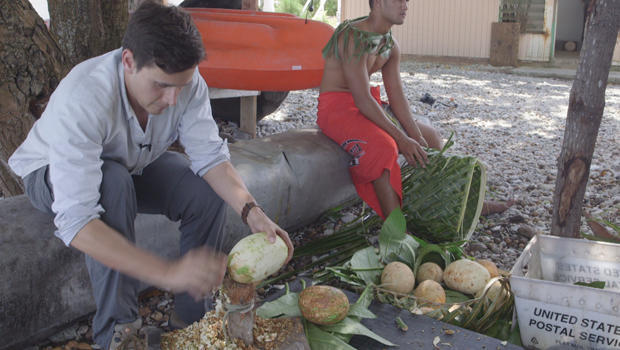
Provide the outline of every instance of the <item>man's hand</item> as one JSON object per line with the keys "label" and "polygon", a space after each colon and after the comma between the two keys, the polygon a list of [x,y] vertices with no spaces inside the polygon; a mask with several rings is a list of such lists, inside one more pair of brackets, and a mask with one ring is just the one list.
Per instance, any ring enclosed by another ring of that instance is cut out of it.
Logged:
{"label": "man's hand", "polygon": [[427,142],[423,136],[419,128],[416,123],[414,130],[411,132],[407,132],[408,135],[416,141],[423,147],[424,147],[428,148],[429,146]]}
{"label": "man's hand", "polygon": [[196,301],[200,300],[211,291],[222,283],[226,271],[227,261],[226,255],[215,251],[207,247],[200,247],[192,250],[176,261],[172,262],[165,275],[165,281],[168,281],[168,287],[174,292],[188,292]]}
{"label": "man's hand", "polygon": [[292,259],[294,248],[287,232],[285,231],[276,224],[264,213],[260,207],[253,207],[248,214],[247,221],[250,228],[253,233],[261,232],[265,232],[270,242],[275,244],[276,235],[280,236],[288,247],[288,255],[284,264],[286,264]]}
{"label": "man's hand", "polygon": [[401,140],[397,141],[397,144],[400,152],[405,158],[410,165],[415,166],[418,164],[425,168],[428,161],[427,154],[420,144],[415,140],[409,137],[405,136]]}

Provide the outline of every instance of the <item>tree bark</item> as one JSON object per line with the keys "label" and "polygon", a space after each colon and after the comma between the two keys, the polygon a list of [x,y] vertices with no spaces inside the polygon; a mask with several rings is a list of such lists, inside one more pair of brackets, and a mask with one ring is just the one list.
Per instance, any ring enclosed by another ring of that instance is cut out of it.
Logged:
{"label": "tree bark", "polygon": [[126,29],[129,16],[128,5],[128,0],[103,0],[101,4],[101,16],[104,28],[104,34],[103,53],[119,48]]}
{"label": "tree bark", "polygon": [[127,24],[128,16],[128,0],[55,0],[48,3],[50,18],[50,29],[57,36],[59,45],[70,61],[71,65],[75,65],[89,58],[100,55],[119,47]]}
{"label": "tree bark", "polygon": [[9,168],[7,162],[10,156],[25,138],[35,120],[40,116],[50,95],[70,67],[60,48],[28,0],[0,0],[0,79],[0,195],[7,196],[17,195],[23,193],[23,186],[20,179]]}
{"label": "tree bark", "polygon": [[[131,13],[135,11],[140,5],[141,4],[146,1],[151,1],[156,2],[162,4],[166,4],[167,2],[163,0],[128,0],[128,5],[129,13]],[[107,1],[109,0],[105,0],[103,1]]]}
{"label": "tree bark", "polygon": [[589,13],[579,67],[570,93],[568,113],[562,148],[558,162],[558,171],[555,189],[551,234],[559,236],[580,237],[582,206],[597,136],[605,105],[605,92],[614,48],[620,24],[620,0],[591,0],[590,6],[593,10]]}

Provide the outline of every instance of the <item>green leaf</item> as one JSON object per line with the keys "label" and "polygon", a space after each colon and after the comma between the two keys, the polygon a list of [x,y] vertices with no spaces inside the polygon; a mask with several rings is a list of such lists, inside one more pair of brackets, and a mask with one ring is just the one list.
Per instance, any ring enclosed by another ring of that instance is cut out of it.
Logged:
{"label": "green leaf", "polygon": [[522,342],[521,341],[519,324],[517,323],[514,328],[511,332],[509,337],[508,340],[509,343],[519,346],[523,346]]}
{"label": "green leaf", "polygon": [[412,268],[415,264],[415,252],[419,245],[414,238],[406,233],[406,220],[401,210],[397,208],[393,210],[383,224],[380,231],[379,237],[380,257],[386,263],[393,261],[400,261],[407,264]]}
{"label": "green leaf", "polygon": [[323,331],[319,327],[315,325],[310,322],[305,321],[304,324],[305,326],[307,339],[312,350],[357,350],[339,338],[328,332]]}
{"label": "green leaf", "polygon": [[403,191],[403,210],[406,214],[407,228],[417,235],[433,242],[449,242],[469,239],[478,223],[486,189],[486,171],[483,164],[475,157],[451,155],[444,154],[446,147],[440,152],[433,150],[428,150],[428,162],[426,168],[415,168],[407,165],[401,168]]}
{"label": "green leaf", "polygon": [[366,308],[370,307],[374,297],[373,292],[374,285],[372,285],[368,284],[358,299],[355,304],[358,305],[362,306]]}
{"label": "green leaf", "polygon": [[593,282],[588,283],[584,282],[575,282],[574,285],[582,286],[600,289],[604,289],[605,285],[605,282],[603,281],[595,281]]}
{"label": "green leaf", "polygon": [[329,332],[333,332],[343,334],[359,335],[363,335],[371,338],[385,345],[392,346],[396,346],[395,344],[371,331],[359,322],[348,317],[347,317],[339,322],[335,324],[327,326],[321,326],[321,330],[322,329]]}
{"label": "green leaf", "polygon": [[[352,256],[351,261],[351,266],[353,270],[360,269],[367,269],[378,268],[382,267],[378,257],[374,250],[374,247],[369,247],[358,251]],[[381,274],[381,270],[376,270],[374,271],[356,271],[357,276],[363,280],[367,285],[377,283],[378,280]]]}
{"label": "green leaf", "polygon": [[351,285],[360,287],[364,287],[366,285],[359,279],[358,275],[348,269],[340,267],[325,267],[325,271],[339,278],[343,282],[347,283]]}
{"label": "green leaf", "polygon": [[460,303],[471,300],[472,298],[462,293],[452,290],[447,289],[445,290],[446,298],[446,304],[459,303]]}
{"label": "green leaf", "polygon": [[582,237],[592,241],[596,241],[610,243],[618,243],[618,240],[616,239],[607,238],[603,237],[599,237],[594,235],[587,234],[583,232],[581,232],[581,235]]}
{"label": "green leaf", "polygon": [[415,266],[413,271],[417,272],[418,267],[422,264],[426,262],[433,262],[440,266],[443,269],[450,264],[450,258],[444,249],[439,246],[435,244],[427,244],[424,246],[419,248],[417,254],[418,256],[416,260]]}
{"label": "green leaf", "polygon": [[511,321],[504,319],[499,319],[488,329],[485,335],[498,339],[503,340],[508,340],[510,336]]}
{"label": "green leaf", "polygon": [[368,318],[376,318],[377,316],[366,307],[360,304],[355,304],[351,305],[351,306],[347,315],[347,316],[351,317]]}
{"label": "green leaf", "polygon": [[264,303],[262,306],[257,309],[257,315],[263,318],[272,318],[282,316],[293,317],[297,317],[302,316],[298,305],[299,295],[298,293],[288,293],[277,299],[271,302]]}

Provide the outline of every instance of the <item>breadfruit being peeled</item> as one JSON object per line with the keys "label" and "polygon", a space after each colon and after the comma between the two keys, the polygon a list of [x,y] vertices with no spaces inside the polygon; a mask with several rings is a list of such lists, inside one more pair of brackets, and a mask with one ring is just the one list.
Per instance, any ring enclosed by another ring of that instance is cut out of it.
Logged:
{"label": "breadfruit being peeled", "polygon": [[276,236],[276,242],[272,244],[268,241],[266,233],[261,232],[250,235],[240,240],[232,249],[228,258],[228,271],[232,279],[237,282],[246,284],[258,282],[263,280],[280,269],[286,260],[288,253],[288,247],[281,237]]}

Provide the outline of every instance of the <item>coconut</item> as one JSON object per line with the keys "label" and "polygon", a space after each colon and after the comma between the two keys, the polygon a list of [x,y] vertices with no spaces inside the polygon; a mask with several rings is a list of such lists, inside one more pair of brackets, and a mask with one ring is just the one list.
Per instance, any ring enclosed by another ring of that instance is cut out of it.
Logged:
{"label": "coconut", "polygon": [[382,287],[390,291],[403,294],[410,293],[413,289],[415,282],[414,272],[405,264],[401,262],[392,262],[385,266],[381,276],[381,283]]}
{"label": "coconut", "polygon": [[444,290],[441,285],[437,282],[431,279],[423,280],[414,291],[413,293],[415,297],[430,302],[438,304],[442,304],[446,302],[446,295]]}
{"label": "coconut", "polygon": [[266,233],[261,232],[250,235],[240,240],[232,249],[228,258],[228,271],[232,279],[240,283],[254,283],[262,280],[279,270],[285,262],[288,255],[288,248],[282,238],[276,235],[276,242],[272,244],[268,241]]}
{"label": "coconut", "polygon": [[447,266],[443,276],[445,284],[451,289],[464,293],[473,295],[483,288],[490,279],[490,275],[486,268],[479,264],[471,260],[466,259],[462,259],[454,262]]}
{"label": "coconut", "polygon": [[332,325],[342,320],[347,316],[349,309],[349,302],[347,296],[339,289],[334,287],[323,285],[316,285],[304,289],[300,294],[298,304],[304,318],[313,323],[321,325]]}
{"label": "coconut", "polygon": [[443,282],[443,271],[441,267],[437,264],[432,262],[427,262],[419,266],[416,276],[416,280],[418,284],[426,280],[432,280],[439,283]]}
{"label": "coconut", "polygon": [[490,274],[491,279],[492,278],[497,277],[499,276],[499,272],[497,267],[496,264],[489,260],[483,259],[477,259],[476,262],[480,264],[486,268]]}

